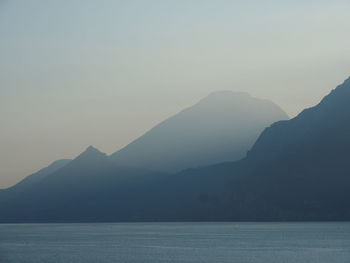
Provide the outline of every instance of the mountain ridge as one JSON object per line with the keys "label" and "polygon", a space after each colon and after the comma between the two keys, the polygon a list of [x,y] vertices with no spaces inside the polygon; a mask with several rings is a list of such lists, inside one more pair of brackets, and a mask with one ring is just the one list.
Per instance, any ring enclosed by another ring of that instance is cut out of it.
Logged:
{"label": "mountain ridge", "polygon": [[110,156],[119,166],[134,166],[144,169],[176,172],[188,168],[241,159],[253,144],[262,130],[275,121],[283,119],[288,119],[288,115],[275,104],[267,100],[256,99],[247,93],[227,91],[213,92],[194,105],[183,110],[177,114],[161,122],[142,136]]}
{"label": "mountain ridge", "polygon": [[[84,166],[86,171],[83,178],[72,173],[63,184],[61,180],[54,182],[50,176],[46,180],[46,184],[36,189],[35,193],[27,193],[17,200],[1,205],[0,222],[104,222],[167,221],[350,221],[350,168],[348,164],[350,143],[350,83],[347,79],[315,106],[306,110],[291,120],[277,122],[266,128],[248,154],[246,158],[233,162],[228,162],[196,168],[187,169],[179,173],[169,174],[152,174],[138,173],[134,176],[115,170],[113,161],[111,170],[97,166],[95,170],[88,166]],[[65,196],[60,194],[65,190]]]}

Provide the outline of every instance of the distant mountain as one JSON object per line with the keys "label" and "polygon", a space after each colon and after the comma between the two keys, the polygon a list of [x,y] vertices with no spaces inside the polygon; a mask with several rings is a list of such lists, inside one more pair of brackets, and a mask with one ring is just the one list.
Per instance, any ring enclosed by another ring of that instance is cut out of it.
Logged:
{"label": "distant mountain", "polygon": [[[166,175],[130,168],[121,168],[116,166],[107,155],[95,148],[91,146],[73,160],[54,172],[47,175],[31,187],[27,187],[24,191],[13,191],[14,194],[0,197],[0,222],[61,222],[70,221],[74,222],[83,221],[102,221],[108,221],[111,216],[117,214],[123,217],[130,218],[131,214],[127,211],[133,206],[126,206],[133,204],[134,200],[123,200],[124,195],[131,195],[138,196],[139,192],[143,192],[139,185],[145,186],[151,183],[155,178],[166,177]],[[16,185],[13,190],[19,190]],[[140,201],[135,197],[136,202]]]}
{"label": "distant mountain", "polygon": [[276,121],[289,119],[282,109],[272,102],[255,98],[246,93],[226,91],[212,93],[193,106],[164,121],[136,140],[112,155],[111,158],[120,166],[173,172],[188,168],[213,164],[226,161],[233,161],[243,158],[264,129]]}
{"label": "distant mountain", "polygon": [[19,194],[29,189],[34,186],[38,183],[42,181],[44,178],[60,169],[68,164],[71,160],[69,159],[61,159],[63,160],[58,160],[49,165],[48,167],[44,168],[37,172],[33,174],[28,176],[21,181],[15,185],[9,188],[0,190],[0,198],[5,198],[5,196],[9,197],[13,195]]}
{"label": "distant mountain", "polygon": [[[263,132],[244,160],[234,163],[229,163],[198,169],[190,170],[178,175],[177,184],[172,195],[177,191],[182,191],[181,196],[182,200],[178,214],[183,214],[182,218],[197,220],[204,218],[216,220],[350,220],[350,168],[349,164],[350,148],[350,78],[329,94],[317,106],[305,110],[296,117],[290,120],[277,122]],[[185,191],[181,190],[186,183]]]}
{"label": "distant mountain", "polygon": [[0,222],[69,222],[144,221],[285,221],[298,220],[315,221],[336,220],[350,220],[350,168],[349,164],[350,152],[350,78],[329,94],[316,106],[306,110],[291,120],[276,122],[263,132],[245,158],[235,162],[229,162],[193,169],[188,169],[176,174],[154,174],[139,170],[120,169],[116,161],[92,149],[56,172],[46,177],[38,184],[12,199],[0,203]]}
{"label": "distant mountain", "polygon": [[61,184],[65,182],[62,180],[65,176],[69,176],[73,171],[78,173],[76,174],[84,173],[87,169],[91,170],[95,164],[108,159],[107,155],[101,152],[95,148],[90,145],[85,151],[76,158],[74,160],[66,159],[56,161],[47,167],[25,178],[21,181],[15,185],[11,187],[0,191],[0,198],[5,199],[11,197],[15,197],[25,192],[31,191],[34,186],[34,191],[36,191],[36,186],[41,185],[43,181],[49,177],[51,179],[55,179],[55,174],[57,173],[61,175],[59,179]]}

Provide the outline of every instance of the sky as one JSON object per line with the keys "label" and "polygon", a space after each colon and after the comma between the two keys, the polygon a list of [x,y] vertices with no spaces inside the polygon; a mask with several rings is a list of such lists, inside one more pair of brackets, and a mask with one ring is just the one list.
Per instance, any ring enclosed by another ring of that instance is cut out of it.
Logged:
{"label": "sky", "polygon": [[346,0],[240,0],[60,0],[0,0],[0,188],[9,187],[28,175],[46,166],[56,159],[73,158],[91,144],[109,154],[123,147],[161,121],[196,102],[213,91],[222,90],[245,91],[258,98],[270,99],[282,107],[290,116],[294,116],[304,108],[312,106],[350,75],[350,2]]}

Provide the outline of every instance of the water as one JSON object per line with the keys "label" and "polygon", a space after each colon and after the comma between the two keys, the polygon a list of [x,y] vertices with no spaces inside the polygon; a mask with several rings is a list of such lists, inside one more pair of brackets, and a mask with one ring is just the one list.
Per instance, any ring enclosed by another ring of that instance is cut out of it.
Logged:
{"label": "water", "polygon": [[171,263],[175,262],[208,263],[297,263],[350,263],[350,223],[136,223],[134,224],[34,224],[0,225],[0,263],[110,263],[156,263],[160,262]]}

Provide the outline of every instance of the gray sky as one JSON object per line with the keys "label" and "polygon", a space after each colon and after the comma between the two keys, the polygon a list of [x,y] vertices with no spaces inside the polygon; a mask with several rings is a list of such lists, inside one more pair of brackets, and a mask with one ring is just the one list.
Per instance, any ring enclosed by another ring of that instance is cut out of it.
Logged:
{"label": "gray sky", "polygon": [[91,144],[108,153],[113,152],[142,134],[161,120],[196,102],[212,91],[227,89],[238,91],[246,91],[257,97],[271,99],[293,116],[302,109],[315,104],[334,87],[350,75],[350,2],[346,0],[240,0],[82,0],[0,0],[0,187],[6,187],[57,159],[72,158]]}

